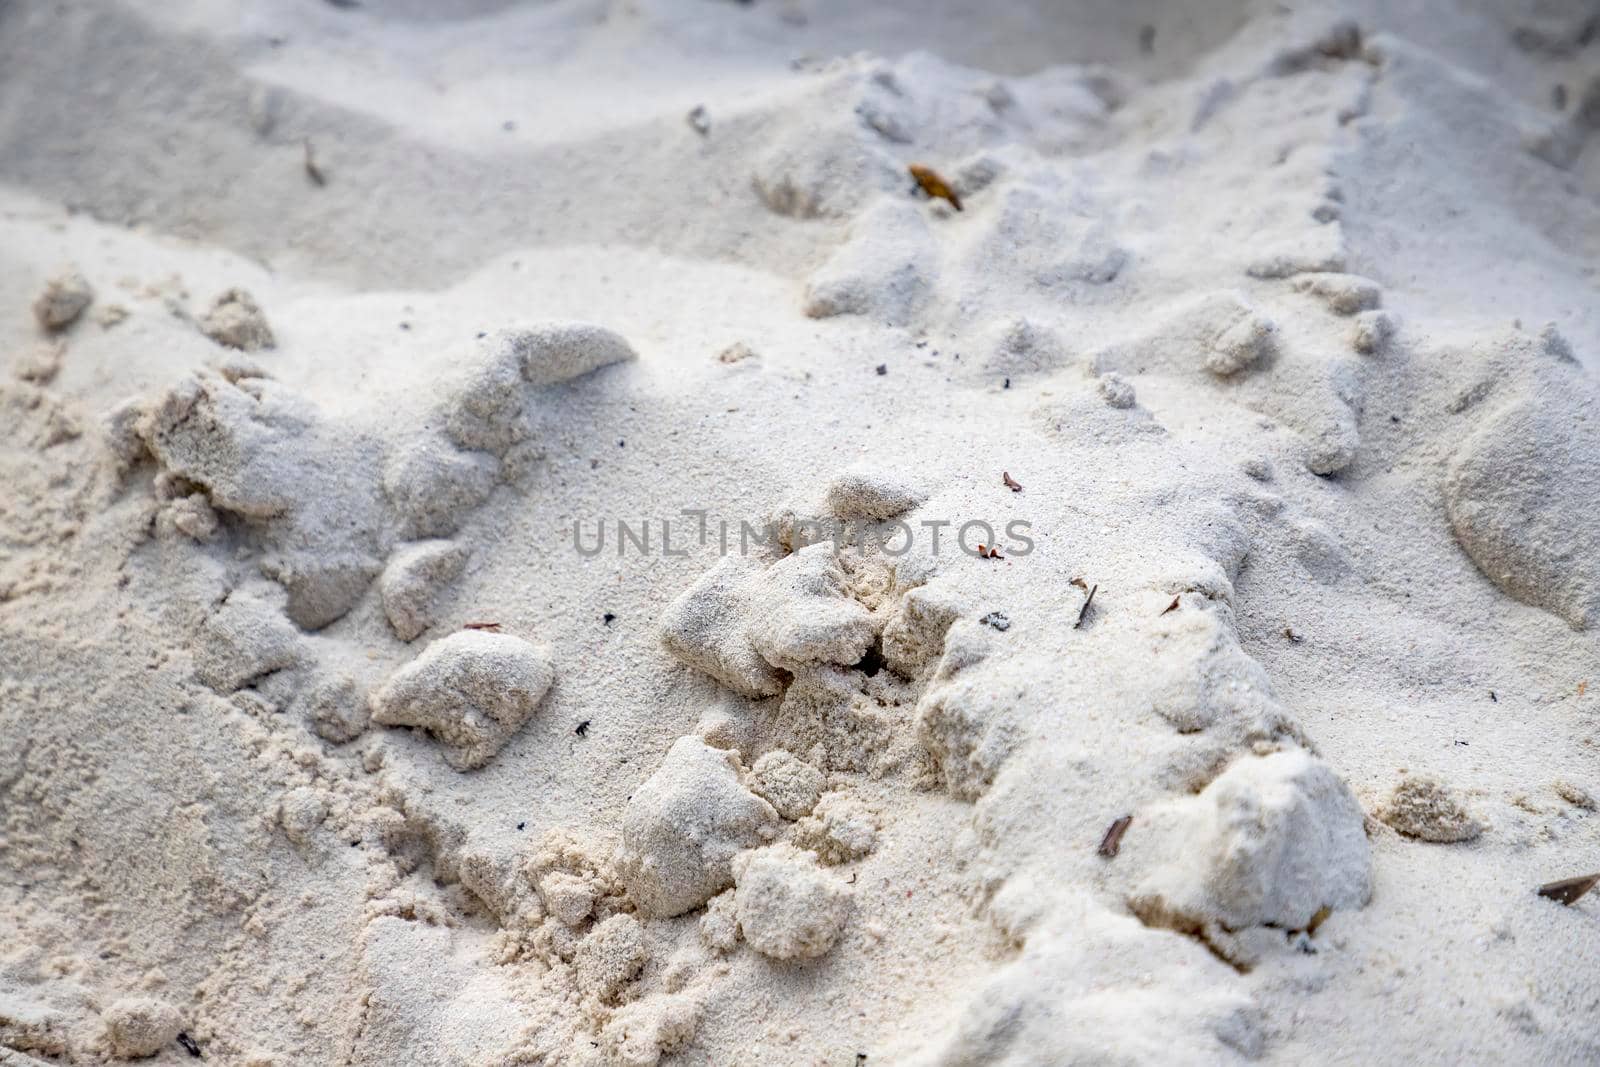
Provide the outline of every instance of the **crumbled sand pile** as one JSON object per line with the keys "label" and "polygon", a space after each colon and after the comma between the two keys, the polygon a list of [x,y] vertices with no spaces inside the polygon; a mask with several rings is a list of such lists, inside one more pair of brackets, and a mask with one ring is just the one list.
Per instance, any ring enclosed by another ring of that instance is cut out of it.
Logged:
{"label": "crumbled sand pile", "polygon": [[1487,3],[910,4],[812,0],[289,4],[71,0],[0,7],[0,948],[0,1065],[151,1063],[1013,1065],[1048,1063],[1591,1063],[1600,1058],[1597,900],[1570,887],[1600,869],[1600,642],[1600,37],[1592,5]]}

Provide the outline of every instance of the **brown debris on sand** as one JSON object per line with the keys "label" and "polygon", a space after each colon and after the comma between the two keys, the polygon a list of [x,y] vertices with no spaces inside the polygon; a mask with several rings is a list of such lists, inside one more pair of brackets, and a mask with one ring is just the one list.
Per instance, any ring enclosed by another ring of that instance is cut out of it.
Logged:
{"label": "brown debris on sand", "polygon": [[1598,873],[1553,881],[1541,886],[1536,890],[1539,896],[1554,900],[1563,905],[1570,906],[1574,904],[1600,883],[1600,873]]}
{"label": "brown debris on sand", "polygon": [[963,210],[959,196],[945,179],[930,167],[922,164],[910,164],[907,169],[920,188],[930,198],[945,199],[957,211]]}

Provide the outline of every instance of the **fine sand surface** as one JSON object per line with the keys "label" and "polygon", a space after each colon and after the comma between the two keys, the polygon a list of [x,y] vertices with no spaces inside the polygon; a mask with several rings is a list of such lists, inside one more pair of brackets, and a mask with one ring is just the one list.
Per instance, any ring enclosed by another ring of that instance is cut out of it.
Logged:
{"label": "fine sand surface", "polygon": [[1600,12],[1577,0],[915,2],[656,0],[0,0],[0,1066],[101,1063],[678,1065],[1452,1064],[1600,1062],[1600,891],[1566,905],[1535,890],[1600,868]]}

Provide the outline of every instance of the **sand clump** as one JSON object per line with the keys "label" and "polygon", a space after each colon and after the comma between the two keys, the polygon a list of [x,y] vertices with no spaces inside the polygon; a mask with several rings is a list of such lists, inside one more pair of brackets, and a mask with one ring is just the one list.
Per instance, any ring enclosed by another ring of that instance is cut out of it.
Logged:
{"label": "sand clump", "polygon": [[276,339],[261,308],[250,294],[242,289],[235,288],[220,293],[198,323],[203,334],[220,345],[245,352],[252,352],[276,347]]}
{"label": "sand clump", "polygon": [[741,622],[753,612],[763,574],[758,562],[742,556],[730,556],[717,563],[669,606],[661,622],[662,641],[667,649],[686,664],[705,673],[737,692],[754,697],[775,695],[783,690],[783,674],[761,656]]}
{"label": "sand clump", "polygon": [[482,767],[498,752],[532,714],[553,681],[554,671],[546,652],[525,640],[509,634],[470,630],[459,632],[431,643],[423,653],[390,676],[371,696],[372,721],[383,725],[416,727],[428,731],[444,746],[444,758],[456,771]]}
{"label": "sand clump", "polygon": [[660,766],[630,799],[623,818],[621,870],[630,897],[643,915],[668,918],[696,908],[733,883],[732,860],[736,854],[775,835],[779,818],[772,806],[744,786],[735,754],[711,748],[696,737],[682,737],[671,746]]}
{"label": "sand clump", "polygon": [[819,664],[854,664],[862,659],[878,631],[871,613],[849,594],[850,581],[831,541],[817,541],[768,565],[753,557],[731,556],[723,559],[674,601],[663,617],[661,632],[664,645],[683,661],[746,696],[769,696],[782,692],[788,676]]}
{"label": "sand clump", "polygon": [[613,1014],[600,1032],[600,1047],[607,1067],[651,1067],[692,1040],[700,1025],[704,1010],[700,1000],[691,992],[658,996],[626,1005]]}
{"label": "sand clump", "polygon": [[599,923],[578,947],[574,960],[579,987],[587,995],[603,1001],[614,1001],[627,983],[635,977],[648,958],[643,932],[638,920],[628,915],[614,915]]}
{"label": "sand clump", "polygon": [[781,844],[740,854],[731,864],[735,883],[734,909],[743,939],[761,954],[780,960],[816,957],[827,953],[842,932],[849,912],[850,891],[844,883],[818,866],[815,855]]}
{"label": "sand clump", "polygon": [[195,669],[200,681],[222,692],[232,691],[271,673],[295,666],[303,657],[303,646],[300,634],[284,617],[280,609],[263,596],[244,589],[232,591],[202,627],[201,645],[196,654]]}
{"label": "sand clump", "polygon": [[739,621],[748,627],[751,644],[770,665],[792,671],[816,663],[852,664],[860,660],[873,640],[874,628],[868,611],[845,593],[845,575],[830,542],[818,542],[786,557],[766,570],[753,615]]}
{"label": "sand clump", "polygon": [[1394,318],[1389,312],[1380,310],[1358,312],[1354,315],[1350,335],[1350,344],[1356,352],[1369,355],[1383,353],[1397,330]]}
{"label": "sand clump", "polygon": [[1453,790],[1445,783],[1432,776],[1410,774],[1403,777],[1377,813],[1382,821],[1406,836],[1437,843],[1460,843],[1477,839],[1484,830],[1483,824],[1469,812]]}
{"label": "sand clump", "polygon": [[825,491],[825,499],[829,511],[838,518],[881,521],[897,517],[923,503],[927,493],[891,474],[866,468],[845,470],[830,481]]}
{"label": "sand clump", "polygon": [[755,761],[750,771],[750,786],[753,792],[770,803],[782,818],[793,821],[810,814],[816,805],[825,783],[825,776],[814,767],[785,750],[779,749],[764,754]]}
{"label": "sand clump", "polygon": [[340,671],[326,674],[309,681],[299,694],[297,704],[309,729],[323,739],[333,744],[344,744],[357,738],[365,731],[370,720],[370,711],[365,690],[353,675]]}
{"label": "sand clump", "polygon": [[589,323],[556,321],[504,329],[483,340],[473,362],[454,387],[442,413],[447,435],[461,448],[486,452],[502,459],[532,439],[529,390],[557,385],[610,365],[635,360],[637,354],[624,338],[609,329]]}
{"label": "sand clump", "polygon": [[[235,378],[203,371],[186,377],[157,397],[138,405],[130,421],[140,448],[155,460],[160,470],[157,482],[197,487],[211,508],[240,520],[240,531],[259,552],[258,571],[281,584],[287,595],[285,612],[298,627],[315,631],[339,620],[359,601],[380,571],[392,539],[375,472],[381,449],[362,432],[323,416],[316,406],[270,379],[253,376]],[[124,464],[138,459],[132,441],[121,445]]]}
{"label": "sand clump", "polygon": [[823,864],[836,865],[855,861],[871,853],[878,843],[879,819],[864,802],[845,793],[829,791],[820,798],[807,816],[797,823],[792,843],[815,854]]}
{"label": "sand clump", "polygon": [[94,299],[94,290],[88,281],[76,271],[68,271],[53,277],[34,302],[32,310],[36,321],[42,330],[53,332],[64,330],[78,320]]}
{"label": "sand clump", "polygon": [[1294,277],[1293,285],[1296,290],[1318,298],[1332,311],[1341,315],[1352,315],[1377,309],[1381,302],[1381,289],[1374,281],[1357,275],[1334,273],[1309,273]]}
{"label": "sand clump", "polygon": [[434,623],[434,605],[443,588],[460,575],[468,554],[462,547],[451,542],[435,540],[415,543],[395,550],[378,581],[384,611],[397,636],[404,641],[411,642]]}
{"label": "sand clump", "polygon": [[418,440],[409,447],[395,450],[385,465],[382,484],[386,498],[401,519],[403,536],[421,538],[443,538],[455,533],[465,516],[489,498],[499,481],[500,465],[494,456],[481,452],[459,450],[440,438]]}
{"label": "sand clump", "polygon": [[1444,487],[1445,503],[1454,535],[1485,575],[1517,599],[1556,613],[1580,630],[1600,616],[1600,527],[1588,514],[1589,503],[1600,498],[1600,405],[1593,387],[1562,373],[1565,381],[1540,388],[1532,397],[1512,401],[1483,419],[1450,459]]}
{"label": "sand clump", "polygon": [[1596,810],[1597,804],[1595,798],[1588,790],[1573,782],[1565,780],[1559,780],[1553,786],[1554,790],[1563,800],[1577,808],[1588,811]]}
{"label": "sand clump", "polygon": [[154,1056],[174,1042],[183,1026],[183,1019],[177,1008],[163,1000],[150,997],[127,997],[114,1002],[104,1014],[107,1043],[111,1054],[120,1059],[136,1059]]}
{"label": "sand clump", "polygon": [[738,919],[735,890],[730,889],[720,893],[708,901],[699,921],[700,938],[707,948],[718,954],[727,954],[735,949],[741,936]]}
{"label": "sand clump", "polygon": [[1293,930],[1306,928],[1323,908],[1338,910],[1363,907],[1371,893],[1371,866],[1361,810],[1350,790],[1325,763],[1301,751],[1240,759],[1192,800],[1175,801],[1168,809],[1141,815],[1141,833],[1166,842],[1172,853],[1171,863],[1154,869],[1130,900],[1131,909],[1147,923],[1184,929],[1218,927],[1228,930],[1267,925]]}

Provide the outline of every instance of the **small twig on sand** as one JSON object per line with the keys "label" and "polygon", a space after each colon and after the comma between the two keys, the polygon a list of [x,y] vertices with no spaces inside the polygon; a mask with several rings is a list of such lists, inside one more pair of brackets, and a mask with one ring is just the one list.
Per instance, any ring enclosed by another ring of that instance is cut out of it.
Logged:
{"label": "small twig on sand", "polygon": [[1079,613],[1074,625],[1074,629],[1081,629],[1099,586],[1097,584],[1089,590],[1086,598],[1080,609]]}
{"label": "small twig on sand", "polygon": [[1114,820],[1110,825],[1103,836],[1097,850],[1098,854],[1103,857],[1110,858],[1115,857],[1119,852],[1122,839],[1130,825],[1133,818],[1131,814],[1121,816]]}

